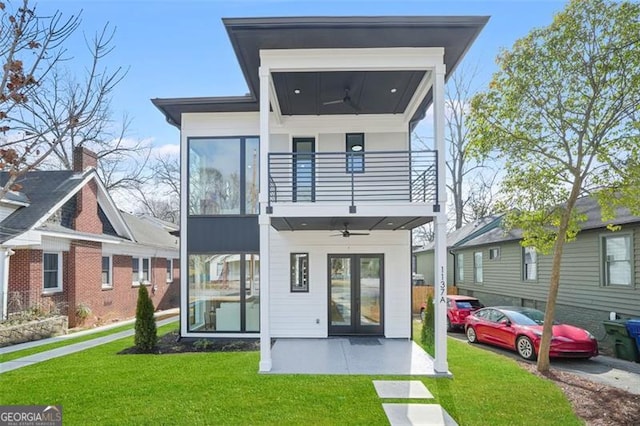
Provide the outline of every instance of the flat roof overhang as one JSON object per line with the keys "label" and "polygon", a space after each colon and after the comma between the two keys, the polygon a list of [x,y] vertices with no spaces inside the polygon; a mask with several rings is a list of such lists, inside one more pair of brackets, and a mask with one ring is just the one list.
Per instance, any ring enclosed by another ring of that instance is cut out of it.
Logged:
{"label": "flat roof overhang", "polygon": [[[153,103],[164,113],[169,123],[179,127],[182,113],[205,112],[238,112],[259,110],[259,83],[260,51],[284,49],[353,49],[435,47],[444,48],[445,79],[453,72],[489,18],[485,16],[382,16],[378,17],[293,17],[271,18],[235,18],[223,20],[249,88],[249,95],[234,97],[220,97],[153,99]],[[273,74],[276,96],[283,115],[379,114],[384,113],[394,114],[403,112],[424,73],[416,70],[375,71],[355,70],[317,72],[279,72]],[[422,119],[432,101],[432,93],[429,89],[410,120],[411,127]],[[349,102],[333,102],[344,98],[349,88]],[[391,88],[395,97],[389,102]]]}
{"label": "flat roof overhang", "polygon": [[366,217],[353,215],[355,216],[331,217],[271,217],[271,226],[278,231],[340,231],[344,230],[345,226],[351,231],[378,231],[401,230],[410,230],[423,225],[432,221],[433,217],[423,216],[374,216]]}

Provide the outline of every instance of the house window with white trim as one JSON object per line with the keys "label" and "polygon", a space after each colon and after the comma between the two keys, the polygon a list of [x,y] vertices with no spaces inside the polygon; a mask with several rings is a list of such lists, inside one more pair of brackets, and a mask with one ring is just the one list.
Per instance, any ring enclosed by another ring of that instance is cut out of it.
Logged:
{"label": "house window with white trim", "polygon": [[112,275],[112,256],[102,256],[102,288],[113,288]]}
{"label": "house window with white trim", "polygon": [[631,234],[617,234],[619,235],[601,236],[603,271],[603,285],[607,286],[612,285],[622,285],[629,286],[633,284],[632,245],[632,241]]}
{"label": "house window with white trim", "polygon": [[172,259],[168,258],[166,260],[166,282],[170,284],[173,280],[173,263]]}
{"label": "house window with white trim", "polygon": [[150,258],[140,258],[132,257],[132,280],[133,284],[137,284],[141,283],[148,284],[150,279]]}
{"label": "house window with white trim", "polygon": [[489,249],[489,260],[499,260],[501,255],[500,247],[494,247]]}
{"label": "house window with white trim", "polygon": [[460,282],[464,282],[464,254],[459,252],[456,256],[457,260],[456,264],[457,270],[457,281]]}
{"label": "house window with white trim", "polygon": [[483,253],[481,252],[474,252],[474,279],[475,283],[483,283]]}
{"label": "house window with white trim", "polygon": [[537,280],[537,269],[538,265],[537,258],[537,252],[535,248],[531,247],[523,247],[523,281],[533,281]]}
{"label": "house window with white trim", "polygon": [[43,290],[46,292],[53,292],[62,291],[62,253],[53,253],[45,252],[43,255]]}

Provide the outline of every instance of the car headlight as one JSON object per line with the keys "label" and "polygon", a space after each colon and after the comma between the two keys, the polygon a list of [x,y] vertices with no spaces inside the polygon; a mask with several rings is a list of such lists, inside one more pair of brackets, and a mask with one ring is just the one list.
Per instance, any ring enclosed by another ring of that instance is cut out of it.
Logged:
{"label": "car headlight", "polygon": [[532,330],[532,333],[537,336],[540,337],[541,337],[543,333],[541,332],[543,331],[536,330]]}

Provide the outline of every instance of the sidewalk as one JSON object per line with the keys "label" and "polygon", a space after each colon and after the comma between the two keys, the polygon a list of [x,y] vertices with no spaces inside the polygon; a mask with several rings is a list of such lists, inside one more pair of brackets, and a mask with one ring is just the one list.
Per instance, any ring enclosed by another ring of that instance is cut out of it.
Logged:
{"label": "sidewalk", "polygon": [[[97,346],[134,335],[134,330],[131,329],[98,338],[65,346],[20,358],[0,364],[0,374],[51,359],[67,355]],[[5,348],[1,353],[8,353],[23,349],[39,346],[73,337],[80,336],[110,329],[115,327],[134,323],[135,319],[111,325],[92,329],[68,335],[55,337],[34,342],[30,342],[9,347]],[[179,320],[179,315],[156,322],[158,327],[175,322]],[[155,316],[164,316],[173,312],[168,311],[157,312]],[[16,350],[15,346],[20,346]]]}

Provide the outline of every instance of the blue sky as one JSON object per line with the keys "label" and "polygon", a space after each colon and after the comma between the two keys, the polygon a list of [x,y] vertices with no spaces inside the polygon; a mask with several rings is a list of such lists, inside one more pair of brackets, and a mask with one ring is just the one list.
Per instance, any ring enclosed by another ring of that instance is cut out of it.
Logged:
{"label": "blue sky", "polygon": [[130,69],[125,79],[117,88],[111,101],[115,120],[125,112],[134,120],[129,130],[132,138],[151,139],[157,148],[179,144],[179,131],[166,123],[162,114],[149,102],[152,97],[168,97],[241,95],[247,92],[247,87],[221,21],[223,17],[338,15],[488,15],[491,19],[467,55],[465,63],[479,67],[477,82],[480,87],[488,82],[495,69],[495,58],[500,48],[512,46],[513,42],[534,28],[548,25],[556,12],[560,11],[567,2],[558,0],[535,1],[513,0],[492,1],[424,0],[396,1],[367,0],[345,1],[264,0],[260,1],[240,0],[108,0],[41,0],[36,4],[40,14],[58,9],[66,16],[82,11],[82,27],[67,45],[72,60],[67,63],[73,72],[81,73],[87,60],[84,36],[90,37],[108,23],[116,28],[114,43],[115,49],[103,63],[112,70],[120,66]]}

